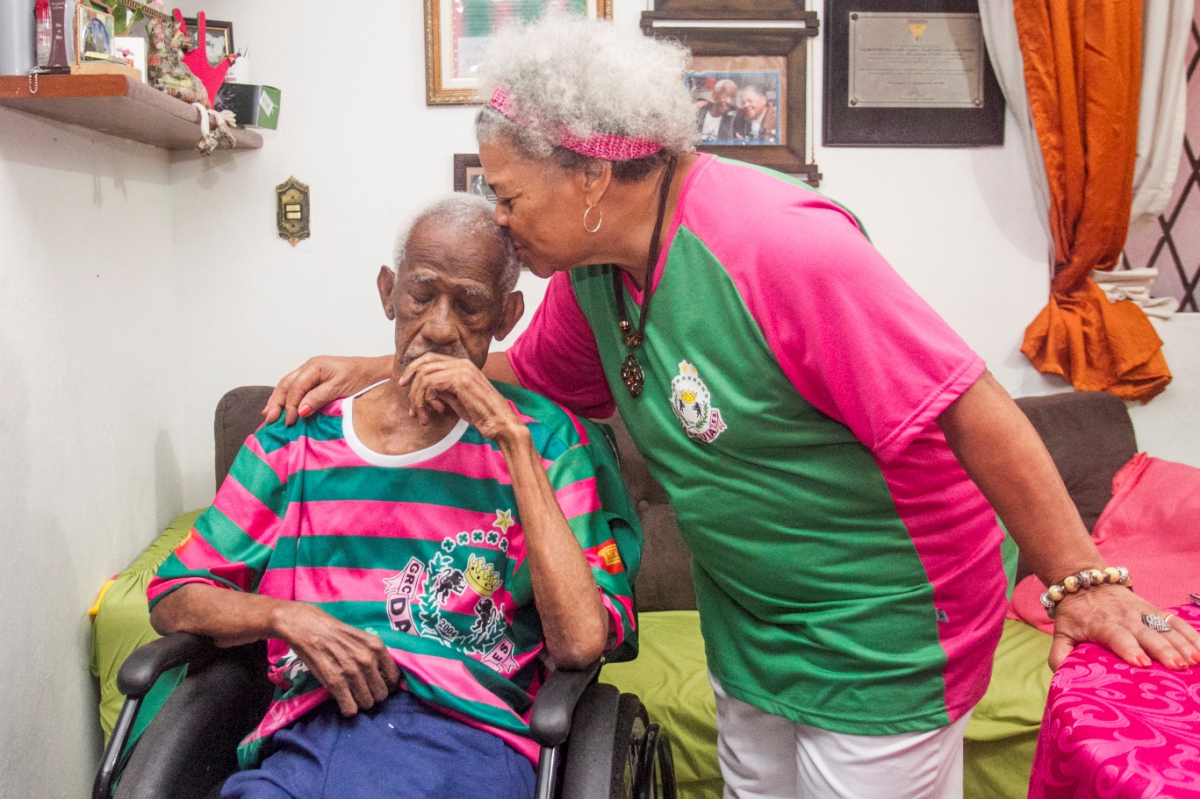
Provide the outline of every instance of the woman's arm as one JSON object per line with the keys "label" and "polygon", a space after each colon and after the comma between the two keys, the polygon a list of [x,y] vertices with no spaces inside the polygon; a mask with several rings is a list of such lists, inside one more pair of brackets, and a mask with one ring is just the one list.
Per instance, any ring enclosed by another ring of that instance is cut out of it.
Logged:
{"label": "woman's arm", "polygon": [[309,416],[337,398],[350,395],[390,376],[394,355],[374,357],[318,356],[311,358],[300,367],[284,376],[276,386],[262,412],[268,424],[276,421],[282,413],[286,413],[286,424],[290,426],[299,418]]}
{"label": "woman's arm", "polygon": [[[1105,567],[1105,561],[1090,538],[1047,450],[1026,417],[990,373],[986,373],[936,419],[952,451],[1003,521],[1028,563],[1044,584],[1051,585],[1080,570]],[[1200,634],[1187,624],[1176,624],[1171,633],[1159,634],[1142,623],[1141,614],[1162,612],[1120,585],[1106,585],[1069,594],[1058,607],[1049,664],[1056,669],[1075,645],[1088,641],[1102,643],[1132,665],[1149,665],[1147,654],[1170,668],[1181,669],[1200,661]]]}
{"label": "woman's arm", "polygon": [[[372,384],[388,378],[391,373],[394,356],[365,357],[316,356],[282,378],[274,389],[263,412],[267,423],[272,423],[286,412],[286,424],[290,426],[300,417],[307,417],[337,398],[350,395]],[[520,382],[504,352],[495,352],[489,356],[483,372],[489,379],[520,386]]]}

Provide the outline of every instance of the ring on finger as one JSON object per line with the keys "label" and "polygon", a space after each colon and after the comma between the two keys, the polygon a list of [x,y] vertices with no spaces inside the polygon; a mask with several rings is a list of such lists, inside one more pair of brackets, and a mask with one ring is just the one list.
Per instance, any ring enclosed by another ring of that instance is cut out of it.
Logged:
{"label": "ring on finger", "polygon": [[1142,622],[1148,627],[1160,633],[1166,633],[1172,630],[1167,620],[1171,617],[1164,618],[1155,614],[1142,614]]}

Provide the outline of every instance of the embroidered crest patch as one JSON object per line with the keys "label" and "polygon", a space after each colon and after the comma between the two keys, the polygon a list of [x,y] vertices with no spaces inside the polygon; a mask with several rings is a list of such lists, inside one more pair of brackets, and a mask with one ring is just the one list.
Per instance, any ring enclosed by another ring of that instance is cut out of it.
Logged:
{"label": "embroidered crest patch", "polygon": [[686,360],[679,362],[679,374],[671,380],[672,391],[671,400],[672,409],[688,436],[707,443],[714,441],[726,428],[719,410],[712,406],[710,393],[706,385],[699,377],[697,369]]}

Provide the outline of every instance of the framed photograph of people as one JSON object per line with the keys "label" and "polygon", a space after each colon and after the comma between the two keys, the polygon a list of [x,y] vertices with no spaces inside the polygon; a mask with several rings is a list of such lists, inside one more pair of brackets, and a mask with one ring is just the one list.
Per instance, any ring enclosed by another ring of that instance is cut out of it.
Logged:
{"label": "framed photograph of people", "polygon": [[485,101],[477,95],[477,75],[487,37],[508,22],[535,19],[548,10],[584,15],[590,18],[612,19],[612,0],[425,0],[425,27],[426,85],[427,105],[460,105],[479,104]]}
{"label": "framed photograph of people", "polygon": [[[676,40],[691,50],[693,59],[684,81],[695,105],[699,150],[799,175],[815,187],[820,179],[819,169],[807,154],[807,40],[817,32],[817,16],[798,3],[794,9],[767,11],[746,2],[721,10],[721,19],[715,21],[710,7],[702,8],[693,3],[659,1],[654,12],[642,12],[642,29],[646,35]],[[751,21],[786,21],[803,23],[785,26],[752,27]],[[675,20],[690,22],[705,20],[705,25],[673,24]],[[722,27],[720,21],[739,22],[738,26]]]}
{"label": "framed photograph of people", "polygon": [[[232,22],[207,19],[205,43],[207,59],[210,65],[217,66],[225,59],[236,54],[233,36],[233,27]],[[190,34],[198,39],[199,33],[198,20],[193,18],[185,18],[185,23]]]}
{"label": "framed photograph of people", "polygon": [[977,0],[826,0],[826,19],[823,121],[823,143],[827,146],[890,146],[951,147],[1003,145],[1005,102],[986,50]]}
{"label": "framed photograph of people", "polygon": [[478,154],[454,154],[454,191],[470,193],[482,197],[495,205],[497,198],[486,181]]}
{"label": "framed photograph of people", "polygon": [[697,111],[697,129],[704,145],[778,146],[786,140],[786,58],[778,56],[728,58],[696,57],[685,79]]}

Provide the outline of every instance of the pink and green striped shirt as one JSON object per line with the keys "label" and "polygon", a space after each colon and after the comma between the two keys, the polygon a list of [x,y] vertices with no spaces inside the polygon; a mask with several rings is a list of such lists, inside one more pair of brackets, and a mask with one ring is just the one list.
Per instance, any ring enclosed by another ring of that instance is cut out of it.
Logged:
{"label": "pink and green striped shirt", "polygon": [[[345,623],[380,635],[403,672],[403,688],[468,724],[492,732],[536,763],[537,747],[527,736],[531,703],[546,675],[541,624],[534,601],[520,517],[506,461],[496,445],[462,420],[438,443],[411,454],[392,456],[372,452],[354,435],[352,398],[346,398],[290,428],[279,422],[263,427],[247,440],[213,502],[147,588],[151,605],[184,584],[199,583],[312,603]],[[631,584],[640,559],[641,531],[622,484],[613,452],[602,432],[553,403],[516,387],[496,384],[530,430],[557,499],[589,563],[612,622],[611,660],[637,651]],[[284,641],[268,640],[269,676],[278,689],[260,726],[243,742],[239,755],[243,769],[258,763],[268,738],[331,697]]]}

